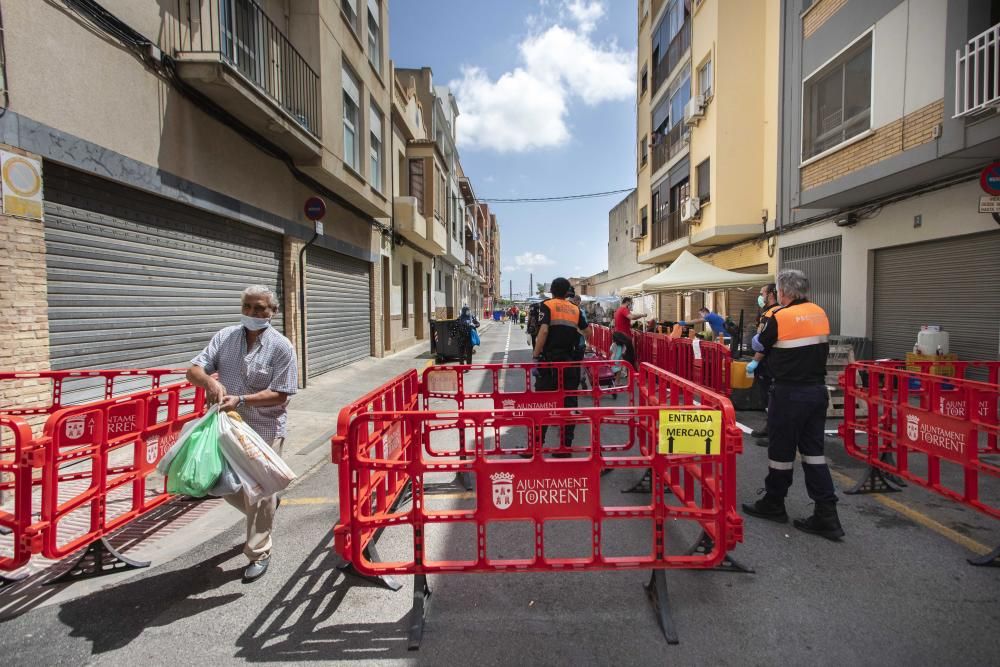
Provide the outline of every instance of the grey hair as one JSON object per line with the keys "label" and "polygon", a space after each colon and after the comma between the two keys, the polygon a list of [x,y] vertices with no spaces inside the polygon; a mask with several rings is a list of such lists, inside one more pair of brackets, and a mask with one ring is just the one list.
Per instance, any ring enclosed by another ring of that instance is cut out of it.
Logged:
{"label": "grey hair", "polygon": [[274,311],[278,311],[280,305],[276,295],[272,290],[265,286],[261,285],[252,285],[245,288],[242,293],[243,298],[250,296],[252,297],[263,296],[267,297],[269,304]]}
{"label": "grey hair", "polygon": [[776,278],[777,289],[784,295],[794,300],[807,298],[810,286],[809,281],[806,275],[803,271],[795,269],[784,269],[779,272]]}

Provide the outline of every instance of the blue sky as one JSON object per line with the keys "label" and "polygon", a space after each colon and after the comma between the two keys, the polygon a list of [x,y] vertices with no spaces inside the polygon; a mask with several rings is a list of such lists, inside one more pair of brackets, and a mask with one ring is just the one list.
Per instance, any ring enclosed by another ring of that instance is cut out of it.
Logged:
{"label": "blue sky", "polygon": [[[459,101],[459,149],[463,167],[479,197],[502,198],[558,196],[629,188],[635,185],[635,64],[636,10],[633,2],[607,0],[390,0],[390,50],[397,67],[432,67],[435,85],[449,84]],[[625,194],[600,198],[547,204],[492,204],[500,223],[504,295],[511,279],[515,293],[528,291],[531,272],[536,282],[546,282],[559,275],[585,276],[606,269],[608,212]]]}

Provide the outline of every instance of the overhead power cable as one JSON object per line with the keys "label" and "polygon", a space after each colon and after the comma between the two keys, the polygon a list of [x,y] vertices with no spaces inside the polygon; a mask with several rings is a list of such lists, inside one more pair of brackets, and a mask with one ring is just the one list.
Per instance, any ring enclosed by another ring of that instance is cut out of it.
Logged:
{"label": "overhead power cable", "polygon": [[478,198],[478,201],[488,203],[537,203],[566,201],[596,198],[630,192],[635,189],[631,187],[617,190],[569,195],[544,197],[514,198],[496,198],[484,197]]}

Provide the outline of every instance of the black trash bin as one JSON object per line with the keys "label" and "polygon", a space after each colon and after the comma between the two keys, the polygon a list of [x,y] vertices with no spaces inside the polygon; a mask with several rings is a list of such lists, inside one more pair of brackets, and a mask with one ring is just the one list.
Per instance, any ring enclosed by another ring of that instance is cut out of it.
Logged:
{"label": "black trash bin", "polygon": [[432,350],[436,357],[437,361],[456,360],[462,360],[462,341],[460,337],[460,333],[464,327],[456,326],[459,320],[438,320],[433,322],[432,331]]}

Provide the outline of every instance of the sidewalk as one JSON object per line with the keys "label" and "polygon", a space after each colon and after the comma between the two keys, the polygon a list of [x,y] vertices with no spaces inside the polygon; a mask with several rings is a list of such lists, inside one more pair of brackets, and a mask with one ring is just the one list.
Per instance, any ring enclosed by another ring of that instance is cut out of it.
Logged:
{"label": "sidewalk", "polygon": [[[433,362],[427,340],[413,347],[380,359],[371,357],[311,379],[291,400],[288,413],[288,431],[282,457],[298,476],[289,489],[301,482],[305,474],[330,460],[330,438],[335,433],[338,413],[344,406],[394,377],[411,369],[421,370]],[[110,538],[111,543],[135,561],[152,561],[151,569],[164,564],[222,533],[243,519],[243,515],[219,498],[197,502],[175,500],[131,523]],[[55,564],[37,556],[23,569],[31,575],[22,582],[0,589],[0,621],[35,608],[66,602],[118,583],[150,569],[127,570],[92,579],[76,581],[67,586],[44,586],[71,566],[80,556],[74,555]]]}

